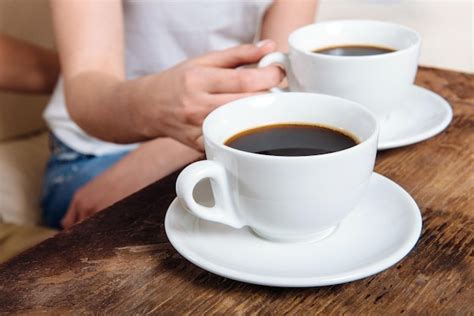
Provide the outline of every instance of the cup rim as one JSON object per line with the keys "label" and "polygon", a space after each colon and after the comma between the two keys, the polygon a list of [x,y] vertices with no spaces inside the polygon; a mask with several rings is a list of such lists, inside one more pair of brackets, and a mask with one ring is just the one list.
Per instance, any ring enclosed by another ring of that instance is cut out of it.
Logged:
{"label": "cup rim", "polygon": [[[421,41],[421,34],[415,30],[406,26],[400,24],[378,20],[362,19],[342,19],[340,20],[333,20],[313,23],[299,28],[294,31],[289,35],[288,40],[289,46],[300,53],[314,57],[331,60],[355,60],[368,59],[366,60],[375,59],[386,58],[389,56],[396,56],[404,53],[409,50],[411,50],[420,45]],[[374,55],[352,56],[339,56],[329,55],[311,52],[298,48],[295,44],[295,35],[299,32],[316,27],[320,27],[324,25],[335,24],[339,23],[362,23],[383,24],[385,25],[399,28],[414,34],[416,38],[415,42],[407,47],[383,54]]]}
{"label": "cup rim", "polygon": [[[344,154],[359,148],[374,140],[377,144],[378,137],[380,130],[380,125],[375,115],[362,105],[356,102],[346,99],[330,95],[316,93],[302,92],[285,92],[284,95],[304,95],[316,97],[321,96],[325,98],[331,98],[338,101],[351,104],[366,114],[374,124],[374,128],[371,134],[366,139],[351,147],[334,152],[315,155],[303,156],[281,156],[265,155],[238,150],[226,145],[223,143],[214,141],[213,139],[207,136],[210,132],[209,124],[213,116],[224,108],[251,99],[255,99],[265,97],[267,94],[252,96],[239,99],[225,104],[211,112],[204,120],[202,129],[203,131],[204,142],[209,142],[213,146],[236,155],[240,155],[246,157],[254,159],[261,159],[279,161],[304,161],[314,159],[321,160]],[[279,93],[270,93],[278,97]]]}

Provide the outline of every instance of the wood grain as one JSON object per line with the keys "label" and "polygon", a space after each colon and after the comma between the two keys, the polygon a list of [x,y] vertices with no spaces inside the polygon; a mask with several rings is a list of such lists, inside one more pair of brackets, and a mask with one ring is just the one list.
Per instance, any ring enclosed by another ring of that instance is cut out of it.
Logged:
{"label": "wood grain", "polygon": [[474,75],[422,67],[418,72],[417,83],[440,94],[450,102],[454,110],[454,119],[448,129],[434,138],[412,146],[380,152],[377,159],[376,171],[398,182],[415,198],[423,213],[423,230],[421,238],[413,251],[395,266],[369,278],[341,285],[318,288],[290,289],[250,285],[216,276],[193,265],[178,254],[169,243],[164,232],[163,221],[167,207],[174,197],[175,173],[103,211],[96,216],[48,240],[0,266],[0,311],[5,314],[18,313],[76,314],[81,313],[132,314],[201,314],[205,313],[228,314],[318,314],[438,314],[449,315],[474,313],[474,262],[473,258],[474,202]]}

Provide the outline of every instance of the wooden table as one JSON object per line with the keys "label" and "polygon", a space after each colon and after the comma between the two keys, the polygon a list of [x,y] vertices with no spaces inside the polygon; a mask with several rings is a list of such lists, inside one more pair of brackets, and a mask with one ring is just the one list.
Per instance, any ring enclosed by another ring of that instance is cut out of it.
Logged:
{"label": "wooden table", "polygon": [[116,204],[83,223],[63,232],[0,266],[0,311],[36,313],[100,313],[117,314],[146,313],[167,314],[184,313],[201,314],[207,312],[226,314],[243,314],[259,312],[270,314],[294,313],[425,314],[443,314],[448,315],[474,313],[474,262],[473,258],[474,168],[473,158],[474,138],[474,76],[445,70],[420,68],[416,83],[439,93],[449,101],[454,110],[454,118],[448,129],[433,139],[414,145],[379,153],[375,170],[401,184],[417,201],[423,213],[423,230],[421,238],[413,251],[403,260],[391,268],[374,276],[347,284],[318,288],[296,289],[276,288],[251,285],[216,276],[193,265],[178,254],[169,243],[164,231],[163,222],[166,210],[174,196],[175,173]]}

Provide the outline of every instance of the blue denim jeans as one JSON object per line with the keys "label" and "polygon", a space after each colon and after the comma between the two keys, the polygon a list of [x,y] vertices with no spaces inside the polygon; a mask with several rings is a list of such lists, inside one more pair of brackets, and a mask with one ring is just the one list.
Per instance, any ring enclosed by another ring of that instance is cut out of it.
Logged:
{"label": "blue denim jeans", "polygon": [[93,179],[128,154],[128,151],[100,156],[88,155],[79,153],[70,148],[51,134],[50,141],[51,157],[47,163],[43,183],[43,189],[41,205],[45,222],[48,226],[55,228],[60,228],[60,221],[64,216],[75,192],[81,187]]}

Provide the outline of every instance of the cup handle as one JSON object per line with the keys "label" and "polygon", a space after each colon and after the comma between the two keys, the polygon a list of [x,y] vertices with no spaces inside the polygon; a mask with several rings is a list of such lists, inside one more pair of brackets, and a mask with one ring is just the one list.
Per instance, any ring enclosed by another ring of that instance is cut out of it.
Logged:
{"label": "cup handle", "polygon": [[[288,74],[291,69],[289,59],[287,54],[279,52],[275,52],[268,54],[262,58],[258,64],[258,68],[262,68],[268,66],[272,64],[279,64],[284,70],[288,78]],[[287,92],[291,91],[287,88],[284,88],[274,87],[270,89],[270,91],[276,93]]]}
{"label": "cup handle", "polygon": [[[230,193],[230,188],[225,168],[217,162],[206,160],[196,162],[186,167],[178,176],[176,184],[176,190],[178,198],[185,209],[194,215],[205,220],[221,223],[236,228],[241,228],[245,225],[236,212]],[[208,177],[211,181],[215,204],[213,207],[207,207],[200,204],[194,199],[193,193],[194,189],[199,182]]]}

